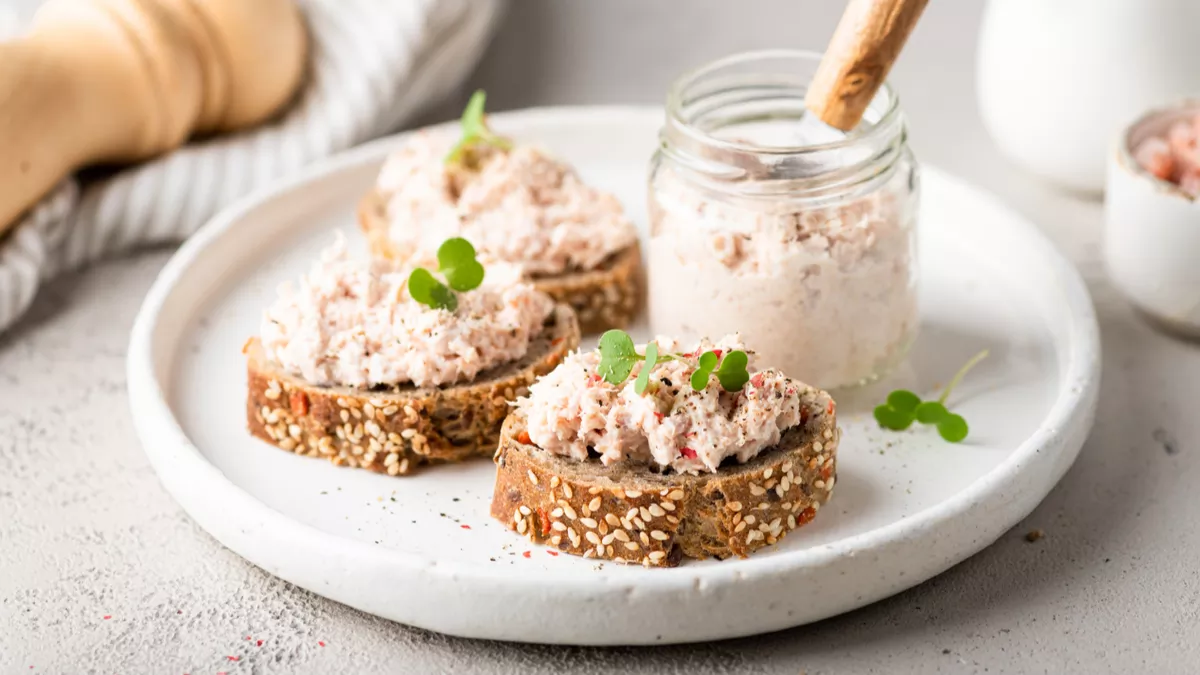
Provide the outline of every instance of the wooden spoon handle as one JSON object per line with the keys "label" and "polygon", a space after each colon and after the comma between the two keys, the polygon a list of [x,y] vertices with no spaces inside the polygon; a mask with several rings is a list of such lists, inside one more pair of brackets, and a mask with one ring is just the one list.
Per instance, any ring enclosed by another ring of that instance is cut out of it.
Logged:
{"label": "wooden spoon handle", "polygon": [[927,0],[851,0],[820,63],[806,96],[806,107],[827,124],[844,131],[850,131],[858,124],[871,100],[886,78],[894,62],[927,3]]}
{"label": "wooden spoon handle", "polygon": [[244,128],[268,118],[292,98],[302,79],[307,61],[307,32],[294,0],[48,0],[39,10],[26,37],[0,44],[0,213],[0,235],[23,213],[63,178],[83,166],[138,161],[171,150],[192,135]]}

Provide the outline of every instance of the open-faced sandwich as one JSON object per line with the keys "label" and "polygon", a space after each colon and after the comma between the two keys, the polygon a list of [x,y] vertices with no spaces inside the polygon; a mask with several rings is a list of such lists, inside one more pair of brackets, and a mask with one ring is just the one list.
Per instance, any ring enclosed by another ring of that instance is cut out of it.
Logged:
{"label": "open-faced sandwich", "polygon": [[499,469],[490,514],[522,535],[572,554],[656,566],[674,566],[683,558],[745,556],[812,520],[829,497],[836,481],[836,453],[840,436],[835,417],[835,404],[829,395],[772,370],[752,372],[751,359],[736,335],[686,348],[662,337],[639,352],[628,334],[612,330],[601,338],[599,351],[571,354],[554,371],[535,382],[506,420],[495,459]]}
{"label": "open-faced sandwich", "polygon": [[260,336],[248,340],[248,421],[251,433],[287,451],[393,475],[406,474],[420,464],[453,461],[494,452],[509,405],[538,376],[549,373],[579,342],[579,328],[573,313],[521,279],[518,268],[494,265],[485,272],[466,239],[448,239],[438,251],[437,275],[423,268],[405,269],[388,260],[360,261],[350,257],[340,236],[296,287],[286,283],[262,319]]}
{"label": "open-faced sandwich", "polygon": [[571,167],[533,146],[515,143],[492,132],[484,123],[484,94],[478,91],[463,115],[461,133],[418,131],[385,162],[374,189],[360,202],[359,221],[375,255],[401,260],[427,261],[441,241],[458,235],[474,243],[484,264],[499,262],[520,265],[534,285],[558,301],[570,305],[576,312],[585,334],[630,324],[638,308],[640,288],[640,253],[635,229],[615,196],[586,185]]}

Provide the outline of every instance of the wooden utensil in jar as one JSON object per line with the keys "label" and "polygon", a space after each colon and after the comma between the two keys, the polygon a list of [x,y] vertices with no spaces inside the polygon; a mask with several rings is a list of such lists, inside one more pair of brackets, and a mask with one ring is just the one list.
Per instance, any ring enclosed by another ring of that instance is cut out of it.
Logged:
{"label": "wooden utensil in jar", "polygon": [[878,89],[883,83],[928,0],[851,0],[847,7],[823,56],[806,96],[806,107],[828,125],[848,132],[857,125]]}
{"label": "wooden utensil in jar", "polygon": [[305,73],[308,36],[295,0],[49,0],[39,10],[27,35],[0,45],[0,198],[0,234],[65,176],[86,165],[137,162],[173,149],[193,135],[242,129],[268,119],[293,97]]}

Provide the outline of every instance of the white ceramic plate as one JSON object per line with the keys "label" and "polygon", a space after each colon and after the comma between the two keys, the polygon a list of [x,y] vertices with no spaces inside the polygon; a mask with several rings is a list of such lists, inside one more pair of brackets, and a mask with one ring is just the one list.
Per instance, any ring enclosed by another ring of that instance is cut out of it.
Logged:
{"label": "white ceramic plate", "polygon": [[[391,478],[292,455],[251,438],[245,430],[243,341],[254,333],[278,282],[298,276],[340,227],[356,242],[355,207],[396,138],[358,149],[219,215],[181,249],[155,283],[136,322],[129,353],[129,390],[139,435],[165,487],[198,523],[229,548],[271,573],[329,598],[393,620],[461,636],[550,643],[649,644],[736,637],[803,624],[865,605],[929,579],[991,543],[1034,508],[1073,462],[1092,422],[1099,376],[1098,335],[1090,300],[1076,272],[1032,226],[981,192],[926,167],[921,220],[922,332],[907,365],[886,382],[839,401],[844,435],[834,498],[814,522],[746,560],[688,562],[675,569],[648,569],[549,554],[488,519],[494,465],[486,460],[428,470],[407,478]],[[646,161],[654,149],[661,112],[655,109],[581,108],[532,110],[493,116],[496,127],[525,141],[541,142],[578,166],[585,178],[618,194],[638,221],[644,221]],[[893,385],[931,392],[971,355],[987,346],[992,354],[965,382],[951,402],[973,425],[967,443],[947,445],[928,429],[881,432],[870,419],[870,409]]]}

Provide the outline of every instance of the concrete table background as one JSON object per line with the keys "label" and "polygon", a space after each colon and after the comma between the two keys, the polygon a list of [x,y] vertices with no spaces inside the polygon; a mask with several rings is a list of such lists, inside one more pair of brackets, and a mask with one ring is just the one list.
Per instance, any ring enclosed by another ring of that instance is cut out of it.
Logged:
{"label": "concrete table background", "polygon": [[[913,145],[923,162],[941,166],[993,191],[1043,227],[1084,272],[1097,305],[1104,338],[1104,382],[1097,425],[1075,466],[1039,509],[993,546],[934,580],[879,604],[818,624],[754,638],[689,646],[627,649],[559,648],[460,640],[392,624],[316,597],[250,566],[206,535],[161,490],[134,437],[124,386],[124,353],[130,326],[143,294],[170,253],[160,250],[104,264],[53,283],[42,293],[33,312],[0,340],[0,673],[107,673],[613,672],[744,673],[1195,672],[1200,654],[1200,431],[1195,402],[1200,380],[1200,348],[1153,333],[1110,289],[1098,260],[1100,203],[1057,193],[1003,162],[983,132],[973,98],[973,60],[981,1],[933,2],[893,75],[909,115]],[[474,84],[488,87],[495,108],[568,103],[659,102],[672,75],[701,62],[736,50],[774,46],[823,47],[842,4],[817,0],[649,2],[642,0],[516,0]],[[1023,535],[1038,527],[1046,538],[1030,544]],[[18,0],[26,12],[37,0]]]}

